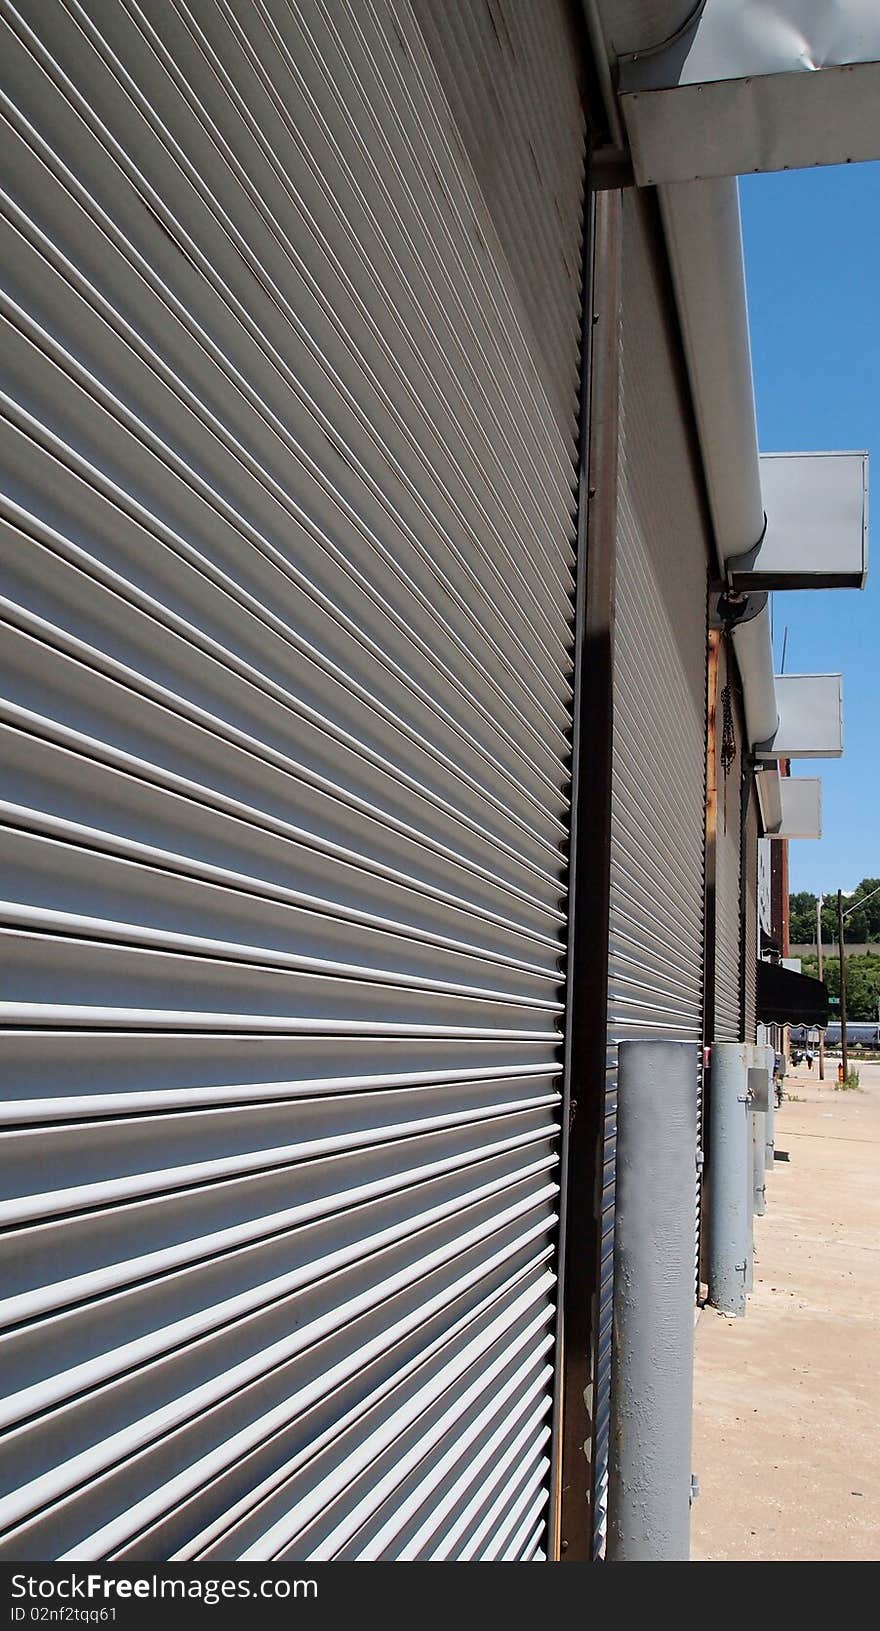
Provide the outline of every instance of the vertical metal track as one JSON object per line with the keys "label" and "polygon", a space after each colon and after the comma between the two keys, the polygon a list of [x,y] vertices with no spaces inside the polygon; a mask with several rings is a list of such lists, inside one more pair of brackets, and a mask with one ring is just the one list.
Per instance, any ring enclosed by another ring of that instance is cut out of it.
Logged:
{"label": "vertical metal track", "polygon": [[[590,410],[589,389],[592,349],[592,303],[595,203],[589,182],[589,163],[585,168],[582,274],[583,284],[581,339],[582,367],[579,422],[578,497],[571,770],[571,807],[568,876],[570,902],[576,903],[579,862],[579,800],[582,783],[581,740],[585,677],[583,661],[588,549],[584,485],[588,468]],[[566,957],[566,1007],[569,1018],[564,1047],[562,1112],[560,1210],[557,1256],[558,1290],[551,1452],[551,1487],[550,1558],[558,1562],[562,1549],[562,1518],[563,1440],[565,1369],[565,1336],[564,1300],[567,1276],[568,1212],[570,1201],[569,1167],[572,1117],[575,1106],[572,1092],[573,1028],[578,915],[570,908]]]}
{"label": "vertical metal track", "polygon": [[[558,1534],[561,1559],[580,1562],[592,1558],[593,1470],[595,1466],[596,1329],[601,1274],[603,1175],[606,1105],[605,1083],[613,711],[613,617],[617,515],[617,469],[621,227],[621,194],[611,190],[591,196],[588,188],[587,219],[591,227],[591,259],[585,259],[585,334],[578,533],[584,597],[579,642],[580,686],[576,749],[580,796],[576,809],[576,842],[568,984],[571,1020],[566,1068],[568,1099],[565,1169],[565,1256],[560,1364]],[[588,742],[589,778],[584,774]]]}

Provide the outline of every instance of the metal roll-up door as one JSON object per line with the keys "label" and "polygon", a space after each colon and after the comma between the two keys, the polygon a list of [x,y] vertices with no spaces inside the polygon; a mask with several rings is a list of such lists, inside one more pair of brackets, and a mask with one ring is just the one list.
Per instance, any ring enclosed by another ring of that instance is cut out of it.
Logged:
{"label": "metal roll-up door", "polygon": [[653,202],[631,192],[624,195],[618,522],[615,609],[614,719],[606,1121],[596,1407],[596,1468],[598,1545],[603,1531],[611,1350],[617,1047],[626,1037],[702,1041],[704,908],[707,531],[672,302]]}
{"label": "metal roll-up door", "polygon": [[[477,173],[415,8],[401,0],[180,0],[148,6],[135,0],[3,0],[3,264],[2,894],[4,1174],[0,1556],[130,1559],[527,1558],[546,1553],[567,903],[576,431],[583,120],[566,6],[539,0],[459,17],[448,60],[484,91],[498,190]],[[544,298],[540,327],[504,241],[515,209]],[[507,126],[534,149],[525,172]]]}
{"label": "metal roll-up door", "polygon": [[739,1041],[742,1035],[742,934],[741,879],[742,826],[741,808],[742,756],[745,730],[735,661],[725,640],[719,645],[715,730],[715,751],[717,790],[714,871],[714,1020],[712,1040]]}
{"label": "metal roll-up door", "polygon": [[754,777],[749,776],[745,818],[743,825],[743,857],[742,866],[743,888],[741,920],[744,924],[743,937],[743,973],[744,1041],[754,1043],[757,1037],[757,987],[758,941],[758,848],[760,829],[758,798]]}

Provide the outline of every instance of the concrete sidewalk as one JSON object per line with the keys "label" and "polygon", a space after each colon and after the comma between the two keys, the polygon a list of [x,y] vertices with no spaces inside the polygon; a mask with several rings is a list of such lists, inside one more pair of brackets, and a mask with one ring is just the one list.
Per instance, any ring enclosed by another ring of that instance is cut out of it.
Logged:
{"label": "concrete sidewalk", "polygon": [[693,1510],[692,1557],[696,1560],[880,1560],[880,1065],[860,1065],[862,1092],[835,1092],[837,1061],[829,1060],[825,1085],[802,1069],[787,1078],[786,1086],[801,1102],[786,1100],[776,1118],[776,1162],[767,1182],[767,1216],[756,1220],[755,1286],[745,1319],[735,1321],[704,1308],[696,1332],[694,1467],[703,1491]]}

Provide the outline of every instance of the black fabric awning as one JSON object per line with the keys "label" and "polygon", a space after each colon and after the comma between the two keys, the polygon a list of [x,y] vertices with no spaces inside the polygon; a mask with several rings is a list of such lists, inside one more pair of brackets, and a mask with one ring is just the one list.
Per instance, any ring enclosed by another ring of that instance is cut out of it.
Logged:
{"label": "black fabric awning", "polygon": [[770,962],[759,961],[757,971],[757,1019],[764,1023],[784,1023],[827,1026],[829,1015],[829,1001],[827,988],[824,982]]}

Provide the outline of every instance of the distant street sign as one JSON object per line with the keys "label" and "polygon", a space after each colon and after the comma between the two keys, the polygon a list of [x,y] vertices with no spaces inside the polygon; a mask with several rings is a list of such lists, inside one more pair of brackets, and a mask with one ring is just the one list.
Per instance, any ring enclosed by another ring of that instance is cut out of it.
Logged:
{"label": "distant street sign", "polygon": [[829,1004],[833,1006],[839,1006],[840,1002],[839,997],[830,996],[829,999]]}

